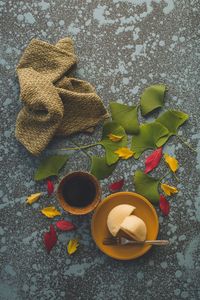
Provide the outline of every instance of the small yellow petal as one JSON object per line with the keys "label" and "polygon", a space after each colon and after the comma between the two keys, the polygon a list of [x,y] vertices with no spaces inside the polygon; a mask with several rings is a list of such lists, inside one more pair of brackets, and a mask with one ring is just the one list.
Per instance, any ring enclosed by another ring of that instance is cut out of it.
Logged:
{"label": "small yellow petal", "polygon": [[77,251],[77,249],[79,245],[78,240],[74,239],[71,239],[68,244],[67,247],[68,254],[70,255]]}
{"label": "small yellow petal", "polygon": [[111,141],[115,142],[119,142],[123,137],[124,136],[120,136],[110,133],[108,136]]}
{"label": "small yellow petal", "polygon": [[179,167],[178,161],[173,157],[167,154],[165,154],[164,157],[166,162],[170,168],[173,172],[177,172],[176,171]]}
{"label": "small yellow petal", "polygon": [[165,193],[166,195],[171,196],[173,194],[178,193],[178,189],[176,187],[170,186],[166,184],[161,184],[161,188]]}
{"label": "small yellow petal", "polygon": [[59,216],[61,215],[61,211],[60,213],[56,208],[52,206],[53,207],[48,207],[44,208],[41,210],[42,214],[43,214],[47,217],[50,218],[54,218],[55,216]]}
{"label": "small yellow petal", "polygon": [[113,153],[118,154],[119,157],[123,159],[127,159],[133,156],[134,152],[130,150],[130,149],[126,147],[121,147],[123,148],[120,148]]}
{"label": "small yellow petal", "polygon": [[39,201],[40,196],[44,193],[41,192],[39,193],[31,194],[31,195],[27,197],[26,203],[31,205],[33,203],[37,201],[38,199]]}

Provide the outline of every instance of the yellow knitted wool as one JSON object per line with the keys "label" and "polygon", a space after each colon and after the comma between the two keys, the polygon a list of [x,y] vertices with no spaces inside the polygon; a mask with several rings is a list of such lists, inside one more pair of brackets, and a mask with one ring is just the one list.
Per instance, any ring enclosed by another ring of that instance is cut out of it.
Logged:
{"label": "yellow knitted wool", "polygon": [[24,105],[17,118],[16,125],[16,137],[32,154],[37,155],[41,153],[53,137],[55,135],[67,136],[73,133],[84,131],[92,131],[93,127],[100,121],[108,117],[108,114],[101,100],[92,85],[85,81],[70,77],[72,69],[77,64],[77,59],[74,53],[73,43],[71,38],[63,38],[55,45],[51,45],[45,42],[39,40],[33,39],[25,50],[17,68],[20,87],[20,96]]}

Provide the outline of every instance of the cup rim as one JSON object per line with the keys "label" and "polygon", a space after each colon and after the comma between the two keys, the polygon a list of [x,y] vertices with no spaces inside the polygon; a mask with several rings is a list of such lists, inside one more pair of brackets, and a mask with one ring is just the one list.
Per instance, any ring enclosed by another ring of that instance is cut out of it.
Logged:
{"label": "cup rim", "polygon": [[[84,215],[89,213],[95,209],[100,202],[101,198],[101,188],[100,183],[96,177],[90,173],[89,172],[81,171],[75,171],[73,172],[67,173],[67,175],[63,176],[58,185],[56,193],[56,197],[60,205],[65,211],[74,215]],[[95,197],[92,202],[88,205],[84,207],[77,207],[69,205],[64,199],[61,192],[64,182],[71,177],[77,176],[78,175],[83,176],[88,178],[95,186],[96,192]]]}

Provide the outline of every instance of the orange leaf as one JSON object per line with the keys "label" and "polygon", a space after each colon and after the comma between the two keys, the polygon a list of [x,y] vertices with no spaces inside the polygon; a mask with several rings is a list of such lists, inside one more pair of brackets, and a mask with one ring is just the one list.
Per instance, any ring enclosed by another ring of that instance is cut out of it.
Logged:
{"label": "orange leaf", "polygon": [[68,244],[67,247],[68,254],[70,255],[77,251],[77,249],[79,245],[78,240],[74,239],[71,239]]}
{"label": "orange leaf", "polygon": [[178,161],[173,157],[167,154],[165,154],[164,157],[166,162],[170,168],[173,172],[177,172],[176,171],[179,167]]}
{"label": "orange leaf", "polygon": [[33,203],[37,201],[38,199],[39,201],[40,196],[44,193],[40,192],[39,193],[31,194],[31,195],[27,197],[26,203],[31,205]]}
{"label": "orange leaf", "polygon": [[51,206],[49,207],[44,208],[41,210],[42,214],[43,214],[47,217],[50,218],[54,218],[56,216],[60,216],[61,214],[62,213],[55,208],[56,207]]}
{"label": "orange leaf", "polygon": [[130,150],[130,149],[126,147],[121,147],[123,148],[120,148],[113,153],[118,154],[119,157],[123,159],[127,159],[133,156],[134,152]]}
{"label": "orange leaf", "polygon": [[108,136],[111,141],[115,142],[119,142],[123,137],[124,136],[120,136],[110,133]]}
{"label": "orange leaf", "polygon": [[166,195],[170,196],[175,193],[178,193],[178,191],[176,187],[170,186],[166,184],[162,183],[164,184],[161,184],[161,189],[164,191]]}

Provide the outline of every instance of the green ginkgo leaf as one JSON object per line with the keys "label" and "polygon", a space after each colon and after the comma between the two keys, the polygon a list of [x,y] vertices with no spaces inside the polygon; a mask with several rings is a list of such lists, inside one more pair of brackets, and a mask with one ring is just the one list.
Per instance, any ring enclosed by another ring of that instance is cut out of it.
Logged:
{"label": "green ginkgo leaf", "polygon": [[137,114],[137,107],[135,106],[130,106],[123,104],[122,104],[115,102],[111,102],[110,105],[111,112],[113,121],[115,121],[119,124],[125,129],[126,133],[131,134],[137,134],[139,131],[139,124]]}
{"label": "green ginkgo leaf", "polygon": [[164,142],[163,138],[167,136],[168,136],[168,131],[166,127],[165,128],[162,124],[155,122],[151,122],[153,123],[141,124],[139,134],[135,135],[133,135],[132,140],[131,149],[134,153],[134,156],[137,160],[143,152],[148,149],[154,149],[158,147],[161,147],[164,143]]}
{"label": "green ginkgo leaf", "polygon": [[39,166],[35,173],[34,178],[36,180],[41,180],[49,177],[54,175],[57,176],[59,171],[64,165],[68,159],[68,156],[66,155],[53,155],[44,159]]}
{"label": "green ginkgo leaf", "polygon": [[90,173],[93,174],[96,178],[100,180],[105,178],[111,175],[115,168],[116,168],[116,164],[112,164],[110,167],[106,162],[106,157],[104,157],[92,156],[92,160]]}
{"label": "green ginkgo leaf", "polygon": [[154,204],[157,204],[159,201],[159,195],[158,188],[160,181],[159,179],[156,179],[146,174],[139,170],[137,170],[134,175],[134,179],[135,191],[140,194],[147,198],[148,200]]}
{"label": "green ginkgo leaf", "polygon": [[167,137],[164,138],[165,141],[163,142],[166,142],[170,136],[175,135],[177,134],[177,130],[189,117],[186,113],[179,111],[173,110],[169,110],[165,112],[162,115],[156,119],[156,123],[157,122],[161,124],[167,128],[169,132]]}
{"label": "green ginkgo leaf", "polygon": [[[106,161],[108,165],[111,165],[115,163],[119,158],[119,156],[113,152],[115,152],[115,151],[122,147],[126,147],[127,145],[127,136],[125,131],[124,128],[115,122],[114,121],[112,122],[107,122],[105,123],[103,128],[102,139],[99,143],[101,145],[105,148],[106,154]],[[109,137],[109,134],[117,135],[118,136],[122,136],[122,138],[121,140],[117,142],[113,142]]]}
{"label": "green ginkgo leaf", "polygon": [[141,96],[140,103],[141,112],[143,116],[147,115],[147,114],[156,109],[163,106],[165,93],[167,88],[166,87],[165,85],[161,84],[157,84],[148,87],[145,89]]}

